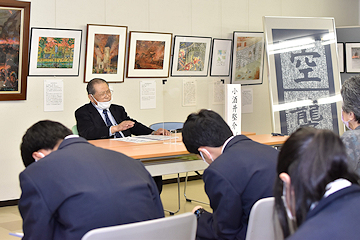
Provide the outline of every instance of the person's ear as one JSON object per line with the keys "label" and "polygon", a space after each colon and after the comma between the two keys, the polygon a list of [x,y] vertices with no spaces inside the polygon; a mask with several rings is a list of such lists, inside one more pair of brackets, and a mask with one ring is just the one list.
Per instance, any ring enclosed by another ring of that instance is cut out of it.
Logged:
{"label": "person's ear", "polygon": [[[284,186],[283,194],[285,198],[286,204],[288,206],[288,210],[289,210],[291,214],[290,214],[291,216],[295,216],[295,194],[293,188],[292,190],[291,182],[291,178],[287,173],[283,172],[284,173],[279,174],[279,178],[283,181],[283,188]],[[287,214],[289,215],[289,213]]]}
{"label": "person's ear", "polygon": [[208,150],[204,147],[199,147],[198,150],[202,155],[203,156],[205,161],[209,164],[211,164],[213,162],[213,158]]}
{"label": "person's ear", "polygon": [[88,94],[88,97],[90,101],[96,104],[94,101],[94,99],[92,95],[93,94]]}
{"label": "person's ear", "polygon": [[45,154],[40,151],[35,151],[37,152],[34,152],[33,151],[32,156],[35,160],[36,161],[37,161],[45,157]]}
{"label": "person's ear", "polygon": [[286,188],[288,190],[290,190],[291,186],[291,179],[289,175],[286,173],[284,172],[279,174],[279,178],[283,181],[283,185],[284,183]]}
{"label": "person's ear", "polygon": [[354,112],[350,111],[348,114],[349,118],[349,120],[355,120],[356,118]]}

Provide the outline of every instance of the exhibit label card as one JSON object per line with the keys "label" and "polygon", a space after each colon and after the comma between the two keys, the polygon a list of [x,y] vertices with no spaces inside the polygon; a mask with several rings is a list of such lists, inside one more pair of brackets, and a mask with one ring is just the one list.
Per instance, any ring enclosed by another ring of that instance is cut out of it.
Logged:
{"label": "exhibit label card", "polygon": [[63,79],[45,79],[44,82],[44,111],[62,111],[64,110],[63,101]]}
{"label": "exhibit label card", "polygon": [[191,80],[185,79],[183,81],[183,106],[195,106],[196,104],[196,80],[190,79]]}
{"label": "exhibit label card", "polygon": [[140,108],[143,109],[151,109],[156,108],[156,82],[154,81],[140,81]]}

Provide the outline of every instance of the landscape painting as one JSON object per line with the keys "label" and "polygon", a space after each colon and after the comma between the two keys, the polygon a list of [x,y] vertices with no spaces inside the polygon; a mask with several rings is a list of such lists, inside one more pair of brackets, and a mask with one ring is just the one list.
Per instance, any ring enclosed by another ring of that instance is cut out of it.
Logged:
{"label": "landscape painting", "polygon": [[136,45],[135,64],[134,69],[163,69],[164,59],[165,45],[165,41],[150,41],[138,40],[136,41]]}
{"label": "landscape painting", "polygon": [[101,34],[95,34],[94,41],[93,63],[92,70],[93,74],[97,73],[102,74],[117,74],[118,70],[119,45],[119,35]]}
{"label": "landscape painting", "polygon": [[74,54],[74,50],[75,38],[69,38],[47,37],[39,37],[38,53],[37,62],[37,68],[73,68]]}

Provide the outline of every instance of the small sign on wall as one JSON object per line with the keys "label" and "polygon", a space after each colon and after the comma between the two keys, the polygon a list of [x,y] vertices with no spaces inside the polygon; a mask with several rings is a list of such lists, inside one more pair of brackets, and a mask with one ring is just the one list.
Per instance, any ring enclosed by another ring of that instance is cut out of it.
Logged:
{"label": "small sign on wall", "polygon": [[225,120],[230,127],[233,132],[234,135],[240,135],[241,133],[241,84],[226,84],[225,99]]}
{"label": "small sign on wall", "polygon": [[63,95],[64,95],[63,90],[63,80],[61,79],[45,79],[44,82],[44,110],[45,112],[50,111],[62,111],[64,110]]}

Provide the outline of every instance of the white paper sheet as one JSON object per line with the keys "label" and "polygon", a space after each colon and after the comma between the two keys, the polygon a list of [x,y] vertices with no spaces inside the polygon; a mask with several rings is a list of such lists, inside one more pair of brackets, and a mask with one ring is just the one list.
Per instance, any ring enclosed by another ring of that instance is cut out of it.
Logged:
{"label": "white paper sheet", "polygon": [[224,104],[225,94],[225,87],[224,83],[221,80],[215,79],[214,78],[213,85],[214,92],[213,97],[213,104]]}
{"label": "white paper sheet", "polygon": [[241,100],[242,105],[241,112],[244,113],[252,113],[253,111],[253,88],[248,88],[250,87],[244,88],[242,86],[241,90],[242,94],[241,93],[242,102]]}
{"label": "white paper sheet", "polygon": [[156,82],[154,81],[140,81],[140,108],[143,109],[151,109],[156,108]]}
{"label": "white paper sheet", "polygon": [[63,101],[63,97],[64,93],[63,92],[63,79],[45,79],[44,82],[44,111],[62,111],[64,110]]}
{"label": "white paper sheet", "polygon": [[196,104],[196,80],[191,80],[193,79],[187,80],[189,79],[184,79],[183,82],[183,106],[195,106]]}

